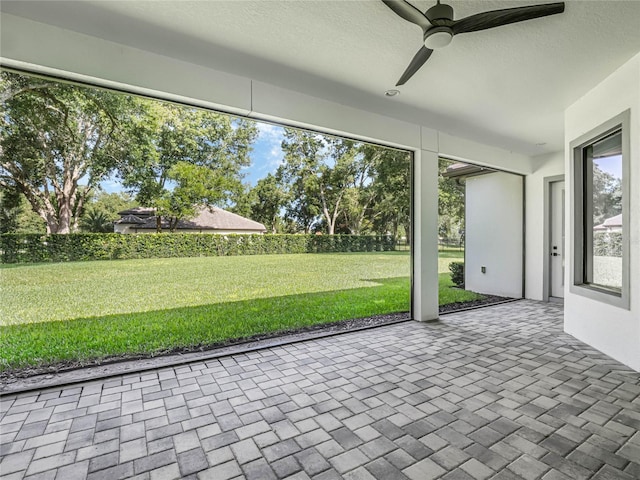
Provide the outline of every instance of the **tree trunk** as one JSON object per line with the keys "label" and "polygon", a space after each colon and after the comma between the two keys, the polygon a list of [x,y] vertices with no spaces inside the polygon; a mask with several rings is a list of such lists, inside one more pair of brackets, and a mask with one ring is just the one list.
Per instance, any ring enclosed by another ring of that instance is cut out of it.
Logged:
{"label": "tree trunk", "polygon": [[320,194],[322,205],[323,216],[324,216],[327,223],[328,232],[329,236],[334,234],[334,224],[329,213],[325,196],[323,188],[321,184],[320,189]]}
{"label": "tree trunk", "polygon": [[56,233],[63,234],[68,234],[71,232],[70,227],[72,214],[71,209],[68,198],[64,198],[59,206],[58,228]]}
{"label": "tree trunk", "polygon": [[327,222],[329,235],[334,235],[336,222],[340,212],[339,208],[340,206],[344,191],[345,190],[341,191],[336,200],[332,214],[329,212],[325,195],[323,187],[322,186],[320,190],[323,212],[323,214]]}
{"label": "tree trunk", "polygon": [[334,221],[330,221],[330,223],[328,223],[328,234],[330,235],[334,235],[335,227],[335,223]]}

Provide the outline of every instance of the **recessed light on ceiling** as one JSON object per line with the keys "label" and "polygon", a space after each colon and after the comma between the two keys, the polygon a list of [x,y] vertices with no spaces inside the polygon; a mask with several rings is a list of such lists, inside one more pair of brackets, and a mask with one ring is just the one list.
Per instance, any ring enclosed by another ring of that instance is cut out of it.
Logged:
{"label": "recessed light on ceiling", "polygon": [[400,93],[400,91],[395,89],[393,89],[385,91],[385,96],[389,97],[393,97],[399,95]]}

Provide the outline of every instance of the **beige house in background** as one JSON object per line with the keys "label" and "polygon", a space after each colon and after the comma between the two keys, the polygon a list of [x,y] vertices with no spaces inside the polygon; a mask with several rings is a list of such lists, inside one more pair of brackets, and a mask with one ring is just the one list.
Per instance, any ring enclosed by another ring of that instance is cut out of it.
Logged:
{"label": "beige house in background", "polygon": [[622,213],[613,217],[607,218],[602,224],[594,226],[593,229],[594,231],[611,232],[622,232]]}
{"label": "beige house in background", "polygon": [[[265,226],[260,223],[216,207],[201,207],[195,217],[191,219],[184,219],[179,221],[176,228],[176,233],[202,233],[225,234],[262,234],[266,232]],[[142,233],[157,233],[155,209],[144,207],[136,207],[117,213],[122,217],[114,223],[114,232],[123,234]],[[169,221],[162,219],[162,230],[169,231]]]}

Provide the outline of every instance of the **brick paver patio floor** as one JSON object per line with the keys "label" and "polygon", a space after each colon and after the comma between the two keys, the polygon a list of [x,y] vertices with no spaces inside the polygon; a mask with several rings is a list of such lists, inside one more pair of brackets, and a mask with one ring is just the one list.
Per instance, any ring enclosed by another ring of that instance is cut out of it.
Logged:
{"label": "brick paver patio floor", "polygon": [[563,333],[561,306],[523,301],[443,317],[437,324],[409,322],[192,364],[64,387],[3,397],[1,410],[2,454],[0,469],[2,478],[93,479],[281,479],[470,479],[619,480],[640,478],[640,375]]}

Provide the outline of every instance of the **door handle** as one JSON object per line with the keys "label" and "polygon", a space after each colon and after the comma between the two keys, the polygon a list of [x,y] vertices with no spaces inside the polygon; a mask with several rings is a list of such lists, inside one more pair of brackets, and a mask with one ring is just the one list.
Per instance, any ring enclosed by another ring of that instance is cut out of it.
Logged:
{"label": "door handle", "polygon": [[558,256],[559,254],[555,252],[551,253],[551,256]]}

